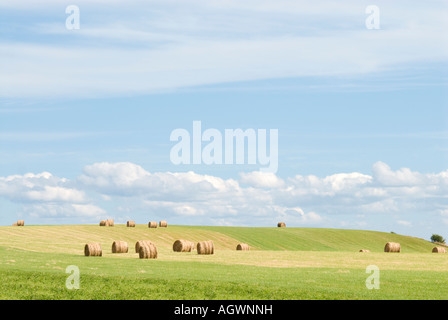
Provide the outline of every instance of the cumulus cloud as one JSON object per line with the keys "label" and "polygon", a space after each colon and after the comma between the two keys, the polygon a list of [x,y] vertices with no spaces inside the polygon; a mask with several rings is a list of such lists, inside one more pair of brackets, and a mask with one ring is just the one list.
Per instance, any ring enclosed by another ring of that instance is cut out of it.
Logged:
{"label": "cumulus cloud", "polygon": [[240,180],[239,180],[242,184],[246,184],[254,187],[269,188],[276,188],[280,187],[284,185],[284,181],[272,173],[267,173],[259,171],[253,171],[255,172],[243,173],[240,174]]}
{"label": "cumulus cloud", "polygon": [[43,172],[44,173],[36,174],[30,173],[23,175],[15,175],[4,177],[0,177],[0,195],[15,201],[34,201],[38,202],[41,201],[64,202],[82,203],[86,201],[86,196],[84,191],[71,187],[70,182],[66,179],[53,176],[51,173]]}
{"label": "cumulus cloud", "polygon": [[90,203],[85,191],[77,188],[74,185],[69,179],[57,177],[48,172],[43,172],[38,174],[30,173],[22,175],[13,175],[5,177],[0,177],[0,198],[5,198],[13,202],[23,204],[22,211],[27,215],[31,217],[38,218],[53,217],[51,218],[66,217],[72,217],[87,216],[85,217],[99,216],[107,212],[96,205]]}
{"label": "cumulus cloud", "polygon": [[147,171],[140,166],[129,162],[111,163],[103,162],[84,167],[84,172],[78,179],[80,184],[107,195],[134,196],[148,197],[161,200],[173,198],[182,199],[192,199],[208,197],[222,196],[229,192],[237,194],[240,188],[238,183],[232,179],[225,180],[215,176],[197,174],[193,172],[178,173],[166,172],[151,173]]}
{"label": "cumulus cloud", "polygon": [[417,172],[413,172],[408,168],[402,168],[396,171],[392,171],[390,167],[386,164],[382,162],[378,162],[373,165],[373,175],[376,181],[386,186],[414,186],[424,183],[425,176]]}
{"label": "cumulus cloud", "polygon": [[324,177],[298,175],[283,179],[271,173],[253,172],[241,173],[238,180],[223,178],[191,172],[151,172],[136,164],[129,162],[101,162],[86,166],[80,176],[73,181],[53,176],[50,172],[0,177],[0,196],[15,202],[24,204],[26,212],[39,216],[63,217],[78,216],[95,218],[108,213],[100,204],[105,201],[114,208],[118,215],[138,211],[171,217],[192,223],[252,225],[269,225],[284,220],[294,225],[323,225],[338,215],[352,215],[357,221],[357,225],[366,225],[365,219],[373,215],[392,215],[397,224],[403,226],[412,226],[411,216],[424,218],[424,214],[433,214],[446,220],[448,209],[448,171],[426,174],[413,171],[407,168],[391,169],[386,163],[378,162],[373,165],[371,175],[357,172],[337,173]]}

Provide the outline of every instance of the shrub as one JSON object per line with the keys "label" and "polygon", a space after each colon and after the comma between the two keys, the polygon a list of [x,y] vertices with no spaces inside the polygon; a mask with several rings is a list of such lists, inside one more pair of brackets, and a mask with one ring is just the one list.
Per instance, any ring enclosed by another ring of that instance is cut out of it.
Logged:
{"label": "shrub", "polygon": [[431,242],[436,242],[440,243],[445,244],[445,239],[441,236],[437,234],[433,234],[431,237]]}

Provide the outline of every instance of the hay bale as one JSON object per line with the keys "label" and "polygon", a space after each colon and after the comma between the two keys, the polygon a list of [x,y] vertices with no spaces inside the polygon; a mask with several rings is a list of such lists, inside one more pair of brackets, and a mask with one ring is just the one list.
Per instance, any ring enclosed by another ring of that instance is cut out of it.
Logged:
{"label": "hay bale", "polygon": [[446,253],[446,248],[442,247],[435,247],[432,249],[432,253]]}
{"label": "hay bale", "polygon": [[384,249],[384,252],[397,252],[397,253],[401,252],[401,247],[399,243],[389,242],[387,242]]}
{"label": "hay bale", "polygon": [[113,227],[114,225],[114,220],[112,219],[108,219],[107,218],[108,226]]}
{"label": "hay bale", "polygon": [[143,243],[139,248],[139,258],[142,259],[157,259],[158,254],[157,251],[155,244],[151,243]]}
{"label": "hay bale", "polygon": [[127,227],[135,227],[135,221],[127,221]]}
{"label": "hay bale", "polygon": [[102,226],[109,226],[109,224],[108,220],[101,220],[99,225]]}
{"label": "hay bale", "polygon": [[160,221],[159,223],[159,227],[167,227],[167,221]]}
{"label": "hay bale", "polygon": [[144,244],[149,244],[153,243],[149,240],[140,240],[136,242],[135,247],[135,252],[138,253],[139,253],[139,249],[141,245],[142,246]]}
{"label": "hay bale", "polygon": [[277,227],[286,227],[286,224],[283,222],[279,222],[277,225]]}
{"label": "hay bale", "polygon": [[18,220],[17,222],[17,226],[24,226],[24,220]]}
{"label": "hay bale", "polygon": [[198,254],[206,254],[204,255],[214,254],[214,246],[213,241],[209,240],[210,241],[204,241],[198,242],[197,246],[197,250]]}
{"label": "hay bale", "polygon": [[150,221],[148,224],[148,228],[157,228],[157,222],[155,221]]}
{"label": "hay bale", "polygon": [[101,245],[98,243],[89,243],[91,244],[86,244],[84,250],[85,256],[102,256],[102,252]]}
{"label": "hay bale", "polygon": [[363,249],[359,250],[359,252],[370,252],[370,250],[366,249]]}
{"label": "hay bale", "polygon": [[194,248],[195,245],[194,242],[189,241],[180,239],[182,240],[176,240],[173,244],[173,251],[178,252],[190,252],[195,249]]}
{"label": "hay bale", "polygon": [[250,248],[248,244],[244,243],[241,243],[237,245],[236,250],[239,250],[246,251],[250,250]]}
{"label": "hay bale", "polygon": [[17,223],[13,223],[12,226],[18,226],[18,224]]}
{"label": "hay bale", "polygon": [[123,241],[114,241],[112,245],[112,253],[127,253],[128,251],[128,246],[127,242]]}

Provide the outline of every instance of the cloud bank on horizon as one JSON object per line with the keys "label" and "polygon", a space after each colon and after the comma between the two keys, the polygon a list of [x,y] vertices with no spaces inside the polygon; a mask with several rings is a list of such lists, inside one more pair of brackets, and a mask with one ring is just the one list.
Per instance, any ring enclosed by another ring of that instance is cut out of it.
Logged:
{"label": "cloud bank on horizon", "polygon": [[[420,219],[419,223],[423,223],[430,217],[448,226],[448,170],[434,174],[425,174],[405,168],[393,170],[384,162],[376,162],[373,166],[371,175],[357,172],[347,173],[338,173],[324,177],[298,175],[282,179],[272,173],[252,172],[242,173],[238,180],[187,172],[150,172],[138,165],[130,162],[107,163],[103,162],[85,166],[82,173],[74,180],[55,176],[48,172],[0,177],[0,197],[20,204],[20,216],[31,222],[52,220],[56,224],[66,217],[87,223],[95,223],[107,217],[115,218],[120,224],[129,219],[145,224],[151,219],[166,219],[175,225],[177,221],[189,221],[189,224],[274,226],[277,221],[285,221],[290,226],[312,226],[317,227],[333,225],[336,220],[340,227],[368,227],[368,218],[371,214],[387,216],[391,223],[406,227],[413,224],[409,219],[412,214],[419,213]],[[340,220],[341,216],[349,220]]]}

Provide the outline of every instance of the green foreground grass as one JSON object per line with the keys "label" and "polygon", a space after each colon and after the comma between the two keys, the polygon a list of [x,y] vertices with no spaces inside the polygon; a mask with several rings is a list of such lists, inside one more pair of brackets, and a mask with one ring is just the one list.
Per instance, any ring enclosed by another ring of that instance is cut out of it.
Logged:
{"label": "green foreground grass", "polygon": [[[130,230],[120,226],[112,228],[101,228],[94,226],[30,226],[21,228],[0,227],[0,299],[65,299],[121,300],[134,299],[250,299],[272,300],[291,299],[364,299],[448,299],[448,255],[430,253],[433,244],[421,239],[383,233],[348,230],[290,228],[285,229],[267,228],[186,227],[175,226],[162,230],[149,230],[143,227]],[[195,238],[213,239],[217,248],[214,256],[201,256],[194,253],[173,253],[170,247],[174,238]],[[158,244],[159,256],[158,260],[140,260],[132,249],[133,241],[143,237],[149,238]],[[65,271],[68,265],[77,265],[80,271],[80,290],[68,290],[65,285],[68,275]],[[103,242],[104,257],[83,257],[82,244],[94,240]],[[368,275],[365,268],[370,265],[376,265],[380,270],[380,289],[367,290],[365,283]],[[108,245],[111,239],[129,241],[131,251],[127,254],[111,254]],[[402,243],[404,253],[394,254],[381,252],[385,239]],[[249,252],[238,252],[233,249],[234,242],[248,242],[255,249]],[[367,254],[356,252],[361,248],[368,248],[373,251]]]}

